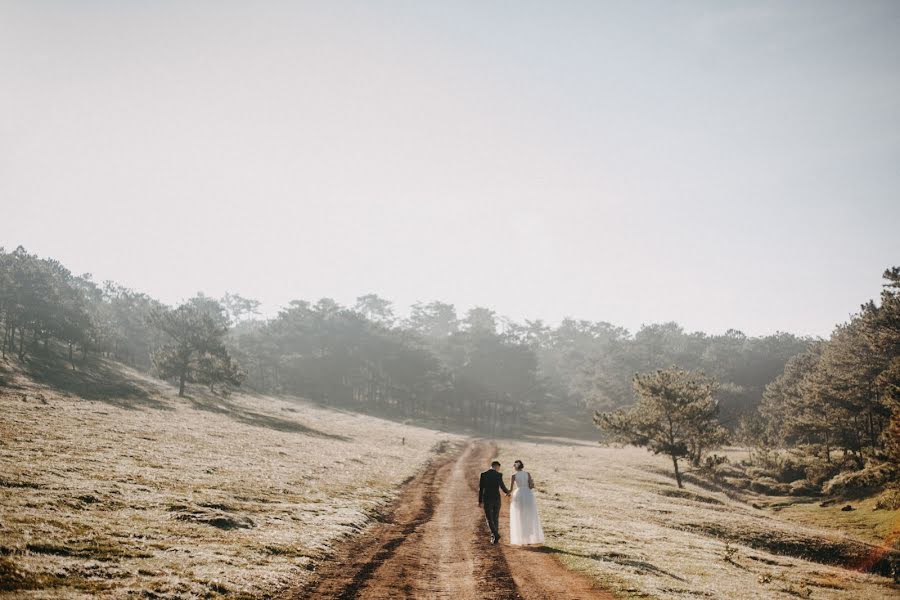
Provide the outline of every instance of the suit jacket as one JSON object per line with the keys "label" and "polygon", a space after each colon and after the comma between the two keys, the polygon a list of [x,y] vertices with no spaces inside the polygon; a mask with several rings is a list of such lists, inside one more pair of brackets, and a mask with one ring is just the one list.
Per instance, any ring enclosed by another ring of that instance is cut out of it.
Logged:
{"label": "suit jacket", "polygon": [[478,498],[480,504],[500,504],[500,488],[505,493],[509,492],[503,481],[503,475],[492,468],[480,474],[480,480]]}

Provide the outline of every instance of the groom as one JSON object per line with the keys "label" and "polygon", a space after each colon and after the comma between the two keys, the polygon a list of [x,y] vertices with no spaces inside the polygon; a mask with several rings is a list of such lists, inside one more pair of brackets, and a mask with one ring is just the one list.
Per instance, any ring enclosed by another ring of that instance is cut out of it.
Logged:
{"label": "groom", "polygon": [[483,507],[486,519],[491,532],[491,543],[496,544],[500,538],[498,525],[501,502],[500,490],[509,495],[509,491],[505,486],[502,475],[499,471],[501,464],[497,461],[493,461],[489,470],[481,473],[478,496],[478,504]]}

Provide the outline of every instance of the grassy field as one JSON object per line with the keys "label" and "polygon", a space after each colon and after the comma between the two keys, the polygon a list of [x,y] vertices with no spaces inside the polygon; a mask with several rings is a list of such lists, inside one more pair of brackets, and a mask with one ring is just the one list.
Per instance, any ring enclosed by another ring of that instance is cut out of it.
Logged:
{"label": "grassy field", "polygon": [[[195,389],[184,400],[162,383],[107,362],[88,373],[56,371],[52,390],[19,373],[4,371],[0,391],[0,598],[121,597],[174,598],[197,597],[262,597],[307,581],[339,542],[373,521],[397,495],[400,484],[463,437],[315,406],[303,401],[237,394],[225,399]],[[880,556],[877,544],[897,535],[900,511],[873,511],[872,499],[853,500],[855,511],[840,511],[844,503],[821,505],[818,499],[760,497],[746,491],[727,495],[688,483],[685,491],[675,488],[668,461],[641,450],[606,448],[583,442],[549,439],[538,442],[502,442],[500,459],[507,468],[520,457],[535,476],[549,549],[571,568],[588,572],[624,598],[851,598],[855,600],[895,597],[900,590],[889,578],[836,565],[867,566]]]}
{"label": "grassy field", "polygon": [[[555,440],[544,443],[502,442],[500,459],[505,466],[520,458],[537,481],[539,505],[549,547],[567,566],[593,575],[622,597],[679,599],[718,598],[741,600],[750,598],[881,599],[900,596],[900,588],[889,578],[822,563],[826,562],[865,565],[881,553],[862,541],[877,542],[874,531],[899,531],[900,511],[879,511],[878,517],[863,519],[862,513],[872,508],[862,504],[855,513],[842,513],[847,521],[827,520],[838,509],[819,507],[819,503],[796,504],[790,519],[782,518],[776,505],[771,508],[754,508],[751,493],[742,501],[688,483],[683,491],[676,488],[669,460],[632,448],[618,449],[583,443]],[[841,531],[842,525],[853,533],[852,518],[863,522],[861,541]],[[817,521],[802,522],[802,512],[813,513],[817,510],[824,511]]]}
{"label": "grassy field", "polygon": [[165,598],[228,595],[232,597],[259,597],[307,579],[336,542],[366,525],[396,495],[400,484],[424,466],[433,455],[459,439],[455,436],[373,418],[327,410],[296,401],[236,394],[227,399],[192,391],[193,398],[179,399],[170,389],[140,375],[107,365],[108,372],[129,385],[93,395],[55,391],[7,373],[0,393],[0,597],[140,597]]}

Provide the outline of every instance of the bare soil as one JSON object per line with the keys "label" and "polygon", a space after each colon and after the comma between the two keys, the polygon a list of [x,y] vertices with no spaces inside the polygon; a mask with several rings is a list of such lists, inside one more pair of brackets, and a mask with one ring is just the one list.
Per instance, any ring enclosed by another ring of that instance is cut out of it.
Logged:
{"label": "bare soil", "polygon": [[309,585],[284,592],[282,599],[338,599],[451,598],[459,600],[613,599],[612,595],[588,577],[568,570],[559,563],[552,550],[541,547],[514,547],[508,545],[508,515],[506,502],[501,513],[501,543],[491,546],[482,510],[477,505],[477,478],[498,451],[492,443],[476,441],[436,459],[431,466],[407,484],[393,511],[384,520],[344,545]]}

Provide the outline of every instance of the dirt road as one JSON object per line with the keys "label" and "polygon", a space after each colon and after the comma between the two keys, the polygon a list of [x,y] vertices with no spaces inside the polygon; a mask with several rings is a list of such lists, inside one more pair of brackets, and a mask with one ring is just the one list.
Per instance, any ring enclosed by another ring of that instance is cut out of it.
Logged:
{"label": "dirt road", "polygon": [[284,599],[350,599],[451,598],[459,600],[613,599],[612,595],[602,590],[590,579],[567,570],[546,550],[508,546],[508,515],[505,502],[501,518],[502,543],[491,546],[481,510],[477,505],[477,477],[495,454],[497,448],[486,442],[474,442],[461,449],[448,452],[406,486],[393,512],[386,519],[346,545],[328,565],[320,570],[312,586],[287,592]]}

